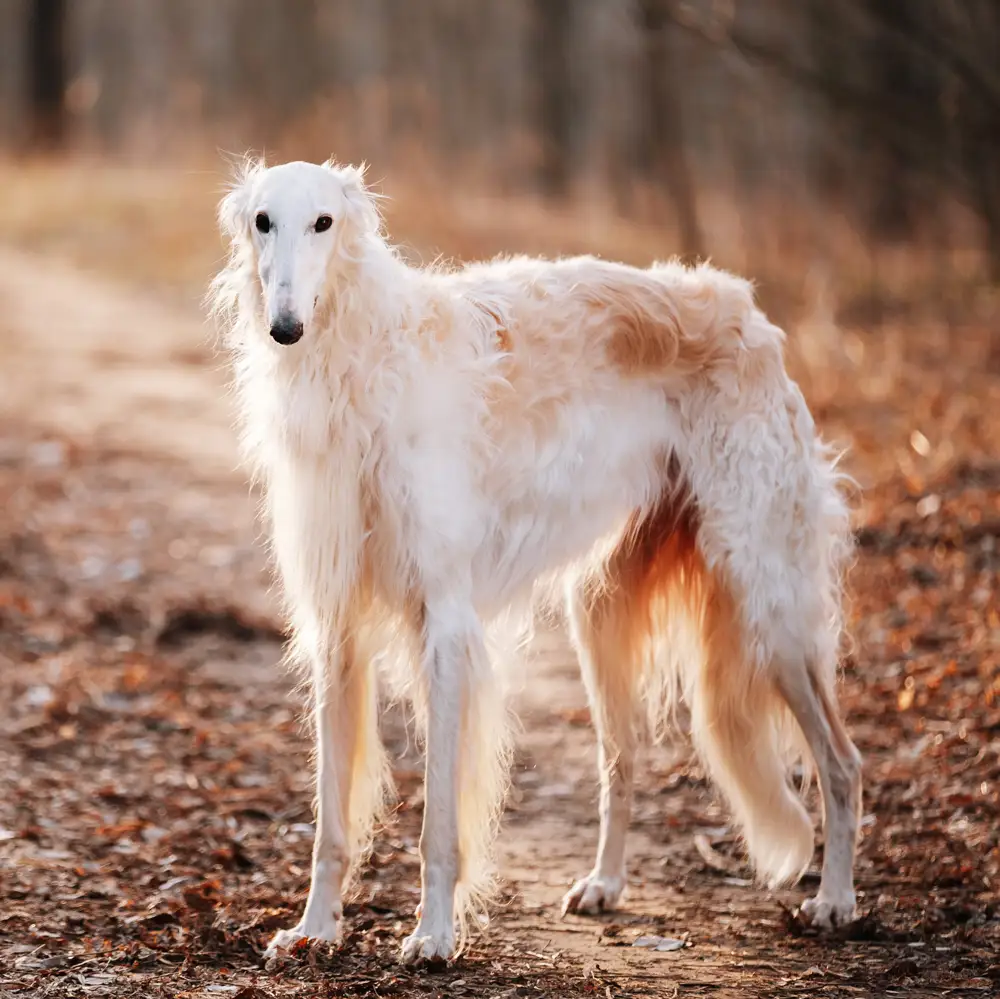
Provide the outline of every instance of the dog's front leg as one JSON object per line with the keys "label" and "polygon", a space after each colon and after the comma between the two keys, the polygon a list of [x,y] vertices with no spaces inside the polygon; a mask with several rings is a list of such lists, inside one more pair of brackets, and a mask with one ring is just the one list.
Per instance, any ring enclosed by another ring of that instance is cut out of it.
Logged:
{"label": "dog's front leg", "polygon": [[426,699],[427,724],[424,813],[420,844],[421,862],[421,900],[417,928],[403,943],[401,957],[404,963],[449,958],[455,949],[455,891],[460,872],[458,813],[460,736],[463,728],[462,718],[471,668],[470,641],[474,640],[469,629],[456,622],[462,617],[451,613],[435,613],[425,607],[423,679]]}
{"label": "dog's front leg", "polygon": [[312,694],[317,757],[316,831],[313,850],[310,890],[302,918],[293,928],[278,931],[264,955],[274,956],[279,948],[288,949],[303,939],[333,942],[340,940],[342,914],[342,882],[350,864],[347,829],[349,821],[348,808],[351,792],[351,762],[365,706],[367,675],[353,660],[349,648],[341,648],[327,654],[314,656]]}

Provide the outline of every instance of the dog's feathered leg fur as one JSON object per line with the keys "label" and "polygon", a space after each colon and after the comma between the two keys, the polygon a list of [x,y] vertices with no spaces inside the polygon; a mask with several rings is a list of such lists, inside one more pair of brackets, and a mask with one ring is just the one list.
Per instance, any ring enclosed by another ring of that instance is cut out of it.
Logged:
{"label": "dog's feathered leg fur", "polygon": [[302,938],[331,942],[339,940],[343,913],[342,888],[353,861],[350,809],[354,771],[360,755],[358,742],[368,719],[369,677],[365,665],[355,662],[350,641],[338,648],[315,654],[312,665],[313,722],[316,741],[316,828],[313,850],[310,889],[303,916],[293,928],[279,931],[270,942],[265,956],[273,956],[280,949],[289,949]]}

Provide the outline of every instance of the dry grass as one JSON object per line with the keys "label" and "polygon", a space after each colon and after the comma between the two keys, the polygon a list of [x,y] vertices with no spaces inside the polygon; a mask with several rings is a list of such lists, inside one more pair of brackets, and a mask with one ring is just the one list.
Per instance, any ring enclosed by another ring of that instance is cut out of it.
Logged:
{"label": "dry grass", "polygon": [[[3,240],[32,250],[66,257],[84,266],[147,286],[181,288],[198,294],[220,258],[221,248],[214,224],[214,208],[228,176],[222,159],[205,160],[194,165],[149,166],[76,158],[56,161],[0,161],[0,207],[4,214]],[[842,217],[785,201],[761,199],[751,207],[738,207],[726,196],[703,194],[698,201],[713,260],[753,278],[776,309],[799,313],[833,302],[847,312],[952,311],[958,303],[966,316],[985,312],[996,303],[982,294],[982,264],[977,253],[940,249],[929,239],[923,248],[869,248]],[[668,209],[654,197],[645,199],[646,220],[622,217],[594,190],[559,208],[525,195],[498,194],[473,181],[457,186],[434,181],[432,172],[423,167],[410,173],[370,171],[369,179],[389,196],[383,204],[392,238],[413,249],[421,260],[441,255],[464,260],[512,252],[551,255],[589,252],[638,264],[670,256],[677,246]]]}
{"label": "dry grass", "polygon": [[118,166],[86,161],[68,163],[0,164],[0,206],[5,220],[3,240],[31,252],[64,258],[88,270],[147,288],[179,291],[194,299],[203,292],[208,276],[221,260],[222,249],[214,224],[214,209],[224,178],[206,171]]}
{"label": "dry grass", "polygon": [[[870,250],[841,218],[761,202],[741,213],[723,198],[701,197],[702,216],[716,261],[757,280],[764,305],[790,330],[789,361],[829,434],[851,446],[863,485],[883,480],[885,463],[865,460],[895,452],[896,466],[915,490],[942,471],[954,458],[953,438],[960,434],[974,450],[989,454],[998,437],[997,352],[993,330],[999,297],[981,281],[981,263],[975,254],[935,249],[936,245]],[[58,162],[0,163],[0,208],[3,240],[26,250],[69,260],[92,272],[197,306],[223,251],[214,223],[215,206],[226,179],[225,164],[216,159],[197,166],[141,166],[79,159]],[[375,172],[369,178],[390,196],[383,205],[390,234],[417,260],[479,258],[505,252],[556,254],[590,252],[639,264],[669,256],[675,243],[668,223],[641,222],[620,217],[595,196],[558,209],[527,196],[499,195],[473,187],[449,188],[402,174]]]}
{"label": "dry grass", "polygon": [[[33,251],[68,258],[80,266],[146,287],[182,290],[187,296],[198,296],[221,259],[222,247],[214,223],[215,206],[228,177],[222,161],[205,168],[131,166],[76,159],[70,162],[0,163],[0,206],[4,219],[3,240]],[[408,183],[405,179],[371,173],[370,179],[389,196],[382,205],[392,237],[423,262],[439,257],[467,259],[514,251],[546,255],[593,252],[637,263],[670,255],[670,238],[661,228],[624,221],[601,209],[551,209],[532,199],[469,193],[458,196],[443,189]]]}

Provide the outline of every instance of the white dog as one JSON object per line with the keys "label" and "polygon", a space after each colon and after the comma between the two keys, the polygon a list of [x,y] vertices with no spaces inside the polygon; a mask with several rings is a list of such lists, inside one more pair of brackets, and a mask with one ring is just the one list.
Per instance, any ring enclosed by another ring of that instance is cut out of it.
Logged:
{"label": "white dog", "polygon": [[840,719],[833,691],[841,631],[841,570],[849,549],[847,515],[834,467],[798,389],[783,369],[783,334],[756,308],[749,284],[714,268],[659,264],[644,270],[586,257],[549,261],[515,257],[453,270],[409,267],[384,238],[374,197],[355,168],[295,162],[271,168],[249,163],[220,206],[220,225],[231,242],[229,261],[212,286],[232,353],[247,452],[260,477],[298,659],[311,667],[318,759],[317,825],[310,892],[301,922],[273,938],[271,953],[303,938],[335,940],[341,927],[343,884],[366,847],[388,783],[378,730],[375,670],[390,661],[406,679],[426,746],[426,801],[420,847],[422,891],[416,929],[402,946],[403,962],[452,956],[471,909],[490,887],[492,844],[507,782],[508,720],[483,629],[543,579],[562,586],[600,743],[600,841],[595,867],[565,896],[565,910],[586,914],[615,906],[625,886],[624,849],[636,741],[644,715],[659,725],[679,693],[688,702],[694,745],[734,812],[758,873],[772,884],[798,879],[812,857],[813,826],[786,776],[791,753],[807,750],[818,770],[827,832],[821,885],[802,910],[821,928],[854,916],[853,865],[860,804],[860,758]]}

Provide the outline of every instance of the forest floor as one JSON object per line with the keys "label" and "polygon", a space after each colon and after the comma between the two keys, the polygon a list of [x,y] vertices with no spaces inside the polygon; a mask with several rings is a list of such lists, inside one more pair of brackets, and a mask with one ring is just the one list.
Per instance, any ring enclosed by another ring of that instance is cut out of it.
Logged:
{"label": "forest floor", "polygon": [[[294,922],[305,900],[312,832],[309,748],[297,694],[280,666],[282,631],[255,521],[255,500],[237,463],[225,378],[190,295],[34,236],[0,252],[0,774],[0,995],[41,997],[216,996],[244,999],[326,996],[595,996],[987,996],[1000,991],[1000,609],[1000,370],[994,330],[982,319],[966,326],[905,317],[845,330],[820,359],[796,347],[792,358],[825,433],[852,448],[846,464],[864,488],[857,515],[858,560],[851,579],[854,652],[845,665],[841,695],[851,731],[865,758],[865,815],[857,872],[862,918],[831,937],[817,937],[795,916],[798,903],[816,888],[822,841],[802,886],[773,893],[752,886],[735,835],[684,744],[648,749],[640,767],[629,855],[630,893],[621,911],[598,918],[559,918],[561,894],[590,867],[597,836],[594,742],[576,669],[558,631],[544,633],[517,703],[523,724],[501,844],[504,893],[490,925],[455,963],[435,972],[400,969],[394,958],[414,922],[422,797],[419,759],[396,712],[385,717],[385,738],[394,753],[398,802],[348,909],[343,947],[298,953],[266,968],[261,951],[275,928]],[[634,946],[650,934],[680,942],[666,952]]]}

